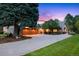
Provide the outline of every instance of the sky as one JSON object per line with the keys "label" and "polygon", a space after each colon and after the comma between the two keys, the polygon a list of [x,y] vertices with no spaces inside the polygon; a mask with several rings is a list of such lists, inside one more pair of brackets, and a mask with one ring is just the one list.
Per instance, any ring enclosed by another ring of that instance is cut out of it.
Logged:
{"label": "sky", "polygon": [[79,3],[40,3],[38,8],[39,10],[39,20],[48,21],[46,20],[53,19],[59,19],[60,21],[64,21],[65,16],[69,13],[73,16],[78,15],[79,15]]}

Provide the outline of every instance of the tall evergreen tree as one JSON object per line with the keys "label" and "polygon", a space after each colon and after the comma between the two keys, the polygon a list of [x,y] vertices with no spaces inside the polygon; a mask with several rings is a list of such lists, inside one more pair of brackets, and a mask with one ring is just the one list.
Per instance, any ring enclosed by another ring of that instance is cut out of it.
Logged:
{"label": "tall evergreen tree", "polygon": [[[32,4],[22,3],[1,3],[0,6],[0,20],[4,21],[1,23],[9,26],[10,25],[14,25],[14,35],[17,36],[19,35],[19,30],[26,26],[33,27],[35,27],[36,26],[39,14],[38,11],[38,4],[34,4],[30,3]],[[19,24],[21,25],[18,25]],[[19,29],[19,27],[20,27],[20,28]]]}
{"label": "tall evergreen tree", "polygon": [[73,30],[73,16],[71,14],[67,14],[65,18],[65,23],[68,30],[68,32],[74,31]]}

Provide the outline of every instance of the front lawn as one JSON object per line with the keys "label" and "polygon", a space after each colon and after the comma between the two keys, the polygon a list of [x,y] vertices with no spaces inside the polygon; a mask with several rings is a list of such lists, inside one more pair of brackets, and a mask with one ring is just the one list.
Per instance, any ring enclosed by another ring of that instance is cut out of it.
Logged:
{"label": "front lawn", "polygon": [[64,40],[58,42],[46,47],[33,52],[27,54],[24,56],[79,56],[79,35],[75,35],[73,36],[68,38]]}

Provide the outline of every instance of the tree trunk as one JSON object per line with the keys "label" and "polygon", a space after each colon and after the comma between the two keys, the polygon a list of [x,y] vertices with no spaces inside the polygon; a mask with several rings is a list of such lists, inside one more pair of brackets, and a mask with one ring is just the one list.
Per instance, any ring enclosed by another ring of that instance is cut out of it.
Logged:
{"label": "tree trunk", "polygon": [[18,37],[19,35],[19,27],[16,21],[14,21],[14,37]]}

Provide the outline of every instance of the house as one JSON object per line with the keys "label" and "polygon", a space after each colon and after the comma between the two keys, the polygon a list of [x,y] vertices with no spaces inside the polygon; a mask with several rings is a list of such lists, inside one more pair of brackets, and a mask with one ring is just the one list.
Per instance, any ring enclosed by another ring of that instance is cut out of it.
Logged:
{"label": "house", "polygon": [[21,37],[22,36],[31,35],[38,34],[39,33],[37,28],[31,27],[24,27],[20,32]]}
{"label": "house", "polygon": [[63,32],[67,32],[67,28],[64,21],[60,21],[59,24],[61,28],[62,33]]}

